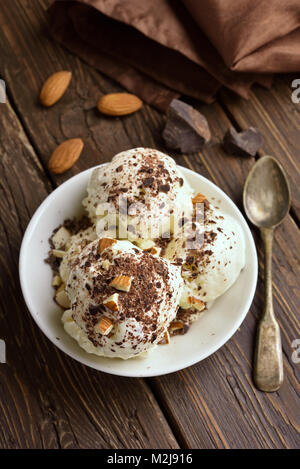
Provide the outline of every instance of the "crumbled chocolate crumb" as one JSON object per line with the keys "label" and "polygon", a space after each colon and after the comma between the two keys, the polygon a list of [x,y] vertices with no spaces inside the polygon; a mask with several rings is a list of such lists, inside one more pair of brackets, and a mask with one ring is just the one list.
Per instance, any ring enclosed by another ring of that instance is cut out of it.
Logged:
{"label": "crumbled chocolate crumb", "polygon": [[154,181],[154,178],[152,177],[147,177],[149,178],[145,178],[143,181],[143,183],[144,187],[148,187],[152,185]]}
{"label": "crumbled chocolate crumb", "polygon": [[163,192],[165,193],[169,192],[170,188],[170,185],[168,184],[163,184],[165,185],[160,185],[159,188],[159,192]]}

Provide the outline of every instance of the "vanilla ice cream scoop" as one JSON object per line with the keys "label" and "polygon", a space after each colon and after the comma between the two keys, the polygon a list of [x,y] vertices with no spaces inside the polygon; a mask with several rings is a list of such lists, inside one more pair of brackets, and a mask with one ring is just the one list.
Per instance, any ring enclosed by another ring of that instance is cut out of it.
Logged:
{"label": "vanilla ice cream scoop", "polygon": [[182,289],[182,281],[179,268],[173,265],[165,259],[160,258],[143,251],[128,241],[119,241],[109,238],[102,238],[88,244],[81,252],[72,266],[66,287],[66,291],[71,303],[71,310],[67,310],[63,316],[65,330],[78,341],[79,345],[88,352],[107,357],[118,357],[126,359],[142,354],[156,346],[163,338],[171,322],[175,318]]}
{"label": "vanilla ice cream scoop", "polygon": [[[87,189],[88,194],[83,203],[92,221],[97,224],[97,232],[99,236],[105,235],[103,229],[118,226],[118,233],[114,233],[116,238],[129,239],[133,241],[139,239],[156,239],[163,233],[172,232],[177,219],[183,216],[188,216],[192,210],[191,198],[193,191],[172,158],[156,150],[141,148],[137,148],[117,154],[110,163],[95,169],[92,174]],[[116,218],[111,214],[116,211]]]}
{"label": "vanilla ice cream scoop", "polygon": [[193,302],[199,300],[206,303],[214,300],[227,291],[235,282],[239,276],[241,271],[245,265],[245,244],[243,232],[238,222],[229,215],[209,204],[205,210],[205,217],[202,223],[192,223],[194,228],[200,236],[194,246],[190,247],[186,236],[181,236],[173,238],[168,245],[166,250],[164,256],[174,263],[182,262],[182,275],[184,282],[184,288],[180,303],[181,308],[193,308]]}

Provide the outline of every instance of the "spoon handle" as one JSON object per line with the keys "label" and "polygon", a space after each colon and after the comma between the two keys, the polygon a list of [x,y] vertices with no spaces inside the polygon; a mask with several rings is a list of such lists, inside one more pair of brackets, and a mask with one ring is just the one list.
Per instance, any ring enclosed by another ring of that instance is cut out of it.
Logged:
{"label": "spoon handle", "polygon": [[273,307],[272,292],[272,253],[273,229],[261,228],[261,235],[264,243],[265,253],[265,269],[264,273],[265,277],[265,304],[262,318],[259,323],[257,331],[256,345],[254,367],[254,380],[258,388],[263,391],[272,392],[279,389],[283,381],[283,370],[282,351],[280,331],[279,325],[275,318]]}

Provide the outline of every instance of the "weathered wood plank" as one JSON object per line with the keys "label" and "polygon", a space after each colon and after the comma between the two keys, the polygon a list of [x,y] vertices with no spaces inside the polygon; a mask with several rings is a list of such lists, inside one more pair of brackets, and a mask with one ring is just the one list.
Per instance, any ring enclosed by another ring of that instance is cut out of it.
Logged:
{"label": "weathered wood plank", "polygon": [[269,90],[256,86],[250,94],[250,99],[247,101],[226,90],[222,91],[221,96],[222,102],[227,106],[238,125],[242,129],[251,126],[255,126],[259,128],[264,138],[263,146],[259,154],[269,154],[277,158],[283,165],[289,176],[292,192],[292,205],[299,221],[300,219],[300,187],[299,183],[300,173],[300,161],[299,157],[300,137],[300,104],[293,103],[291,98],[292,92],[291,83],[294,76],[288,76],[284,77],[275,77],[273,87]]}
{"label": "weathered wood plank", "polygon": [[33,212],[51,190],[51,186],[20,124],[9,103],[1,104],[0,123],[1,130],[0,145],[0,248],[0,337],[7,343],[7,364],[0,364],[0,448],[177,448],[177,443],[151,391],[143,380],[124,379],[103,374],[82,366],[59,351],[46,339],[33,322],[26,310],[18,282],[18,255],[23,232]]}

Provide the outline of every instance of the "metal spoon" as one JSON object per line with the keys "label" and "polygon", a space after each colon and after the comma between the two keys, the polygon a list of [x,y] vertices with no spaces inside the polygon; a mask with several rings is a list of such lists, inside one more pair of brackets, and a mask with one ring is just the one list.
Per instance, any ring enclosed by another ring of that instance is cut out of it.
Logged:
{"label": "metal spoon", "polygon": [[290,205],[290,191],[288,181],[281,165],[272,156],[264,156],[258,160],[250,171],[245,183],[243,197],[244,209],[251,222],[259,228],[264,245],[265,251],[264,271],[265,281],[265,303],[262,317],[258,325],[254,365],[254,380],[257,387],[263,391],[272,392],[279,389],[283,381],[283,369],[281,339],[279,326],[274,314],[272,296],[272,245],[274,228],[281,223],[289,211]]}

